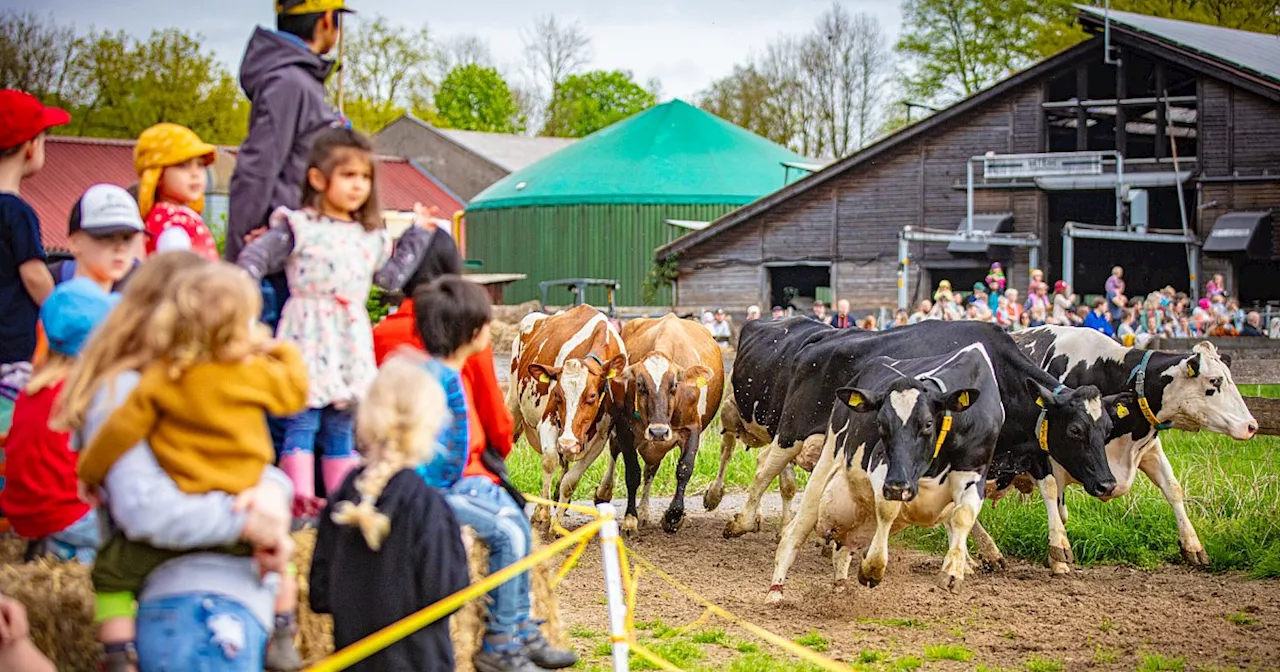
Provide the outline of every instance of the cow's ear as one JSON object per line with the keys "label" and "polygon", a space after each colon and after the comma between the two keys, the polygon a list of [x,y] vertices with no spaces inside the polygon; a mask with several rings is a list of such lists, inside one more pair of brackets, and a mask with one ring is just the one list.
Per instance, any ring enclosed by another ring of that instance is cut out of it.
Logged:
{"label": "cow's ear", "polygon": [[1222,362],[1223,362],[1229,369],[1232,363],[1232,356],[1229,352],[1219,351],[1218,355]]}
{"label": "cow's ear", "polygon": [[559,377],[562,369],[558,367],[551,367],[536,363],[529,365],[528,370],[529,374],[543,384],[548,384]]}
{"label": "cow's ear", "polygon": [[948,394],[945,401],[946,409],[953,412],[963,412],[972,406],[979,398],[981,393],[978,389],[969,388],[954,391]]}
{"label": "cow's ear", "polygon": [[625,371],[627,364],[627,359],[625,355],[619,354],[609,361],[604,371],[604,377],[607,379],[613,379]]}
{"label": "cow's ear", "polygon": [[1057,403],[1055,394],[1050,390],[1043,386],[1033,379],[1026,379],[1026,388],[1029,393],[1036,401],[1039,406],[1053,405]]}
{"label": "cow's ear", "polygon": [[856,388],[848,387],[837,389],[836,396],[838,401],[847,405],[855,412],[870,412],[879,408],[880,404],[880,400],[871,393]]}
{"label": "cow's ear", "polygon": [[1123,392],[1117,394],[1104,397],[1104,405],[1113,423],[1118,424],[1133,415],[1138,411],[1136,394],[1132,392]]}
{"label": "cow's ear", "polygon": [[1188,358],[1185,362],[1187,376],[1190,378],[1195,378],[1199,376],[1202,366],[1202,355],[1198,353]]}
{"label": "cow's ear", "polygon": [[712,370],[709,367],[701,365],[695,365],[684,370],[681,374],[681,382],[687,384],[691,385],[698,389],[705,388],[710,384],[713,374]]}

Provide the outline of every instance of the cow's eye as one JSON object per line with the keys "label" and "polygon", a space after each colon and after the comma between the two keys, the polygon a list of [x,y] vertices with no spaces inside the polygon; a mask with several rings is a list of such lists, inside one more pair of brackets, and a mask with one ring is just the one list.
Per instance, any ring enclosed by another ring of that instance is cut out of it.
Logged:
{"label": "cow's eye", "polygon": [[1215,377],[1209,379],[1211,386],[1216,389],[1221,389],[1223,382],[1223,377]]}
{"label": "cow's eye", "polygon": [[590,393],[586,400],[588,404],[593,404],[597,401],[598,397],[597,393]]}
{"label": "cow's eye", "polygon": [[1068,428],[1068,437],[1074,440],[1078,440],[1083,439],[1084,435],[1084,431],[1077,425],[1073,425]]}
{"label": "cow's eye", "polygon": [[921,425],[921,434],[926,435],[932,432],[934,427],[933,422],[929,421],[931,422],[926,422]]}

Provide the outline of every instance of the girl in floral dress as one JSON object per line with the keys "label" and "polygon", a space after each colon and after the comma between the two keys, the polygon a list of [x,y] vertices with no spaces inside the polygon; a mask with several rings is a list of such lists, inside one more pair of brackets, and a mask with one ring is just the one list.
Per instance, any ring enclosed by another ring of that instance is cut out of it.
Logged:
{"label": "girl in floral dress", "polygon": [[359,464],[353,438],[353,406],[364,396],[377,373],[366,303],[374,273],[390,258],[391,240],[382,221],[377,201],[372,147],[366,138],[351,129],[333,128],[319,135],[313,147],[299,211],[280,208],[272,216],[272,231],[255,241],[242,253],[239,264],[256,277],[268,271],[283,259],[291,295],[283,310],[276,337],[299,346],[308,367],[310,386],[307,410],[284,420],[284,439],[278,466],[292,479],[295,489],[295,516],[314,518],[323,502],[315,497],[315,455],[319,451],[325,492],[336,492],[349,472]]}

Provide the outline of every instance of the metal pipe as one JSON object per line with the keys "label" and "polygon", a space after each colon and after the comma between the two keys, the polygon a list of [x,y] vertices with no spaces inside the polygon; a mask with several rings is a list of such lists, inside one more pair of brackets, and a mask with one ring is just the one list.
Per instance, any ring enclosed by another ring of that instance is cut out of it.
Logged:
{"label": "metal pipe", "polygon": [[965,231],[965,235],[968,236],[972,234],[975,207],[974,200],[974,159],[970,158],[966,165],[967,195],[967,213]]}
{"label": "metal pipe", "polygon": [[1200,183],[1239,183],[1262,182],[1280,182],[1280,173],[1273,175],[1226,176],[1201,176],[1196,179]]}
{"label": "metal pipe", "polygon": [[1033,248],[1039,246],[1040,242],[1038,238],[1016,238],[995,234],[967,238],[959,233],[934,233],[917,231],[912,227],[905,227],[901,235],[907,240],[915,242],[948,243],[962,241],[980,240],[990,245],[1013,247],[1024,247]]}
{"label": "metal pipe", "polygon": [[908,297],[908,275],[910,260],[910,243],[903,234],[899,234],[899,242],[898,246],[900,263],[898,271],[898,309],[907,309]]}
{"label": "metal pipe", "polygon": [[1030,270],[1035,269],[1040,269],[1039,257],[1040,249],[1038,244],[1034,247],[1030,247],[1028,251],[1029,255],[1029,276],[1030,274]]}
{"label": "metal pipe", "polygon": [[1074,272],[1074,251],[1073,228],[1069,222],[1062,228],[1062,279],[1068,286],[1074,288],[1073,276]]}
{"label": "metal pipe", "polygon": [[1076,99],[1064,101],[1049,101],[1041,104],[1042,109],[1072,109],[1079,106],[1090,107],[1125,106],[1153,105],[1163,103],[1190,103],[1197,102],[1197,96],[1158,96],[1154,97],[1122,98],[1116,99],[1092,99],[1082,100]]}
{"label": "metal pipe", "polygon": [[1073,238],[1135,242],[1170,243],[1199,245],[1198,241],[1192,235],[1163,234],[1150,232],[1143,234],[1125,230],[1097,229],[1092,229],[1072,226],[1070,221],[1063,228],[1064,237],[1069,234]]}

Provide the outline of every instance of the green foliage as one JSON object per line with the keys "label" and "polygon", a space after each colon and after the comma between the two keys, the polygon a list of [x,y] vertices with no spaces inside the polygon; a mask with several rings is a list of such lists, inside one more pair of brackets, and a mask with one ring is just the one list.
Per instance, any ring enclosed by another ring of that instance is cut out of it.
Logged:
{"label": "green foliage", "polygon": [[830,640],[820,634],[815,629],[795,639],[796,643],[806,647],[817,652],[826,652],[829,648]]}
{"label": "green foliage", "polygon": [[597,643],[592,652],[597,656],[612,656],[612,643],[606,641]]}
{"label": "green foliage", "polygon": [[924,646],[924,653],[927,660],[932,661],[949,660],[962,662],[966,662],[972,658],[974,654],[973,651],[963,646],[950,644],[940,644],[936,645],[928,645]]}
{"label": "green foliage", "polygon": [[1141,662],[1137,668],[1137,672],[1183,672],[1187,663],[1184,657],[1168,657],[1158,654],[1151,654],[1149,655],[1143,655]]}
{"label": "green foliage", "polygon": [[880,662],[887,659],[887,654],[875,650],[865,649],[860,651],[858,660],[862,663],[869,664]]}
{"label": "green foliage", "polygon": [[589,628],[579,626],[575,626],[570,628],[568,633],[570,637],[581,639],[592,639],[602,635],[601,634]]}
{"label": "green foliage", "polygon": [[692,642],[700,644],[707,644],[728,645],[729,639],[725,631],[720,629],[704,630],[696,632],[692,635]]}
{"label": "green foliage", "polygon": [[1063,663],[1052,658],[1036,655],[1034,655],[1025,661],[1024,667],[1027,672],[1061,672],[1064,668]]}
{"label": "green foliage", "polygon": [[[432,38],[426,26],[411,27],[377,15],[372,17],[352,17],[344,24],[343,69],[343,112],[357,129],[366,133],[374,133],[409,110],[430,116],[429,94],[433,87],[428,71],[432,56]],[[330,95],[336,105],[338,77],[331,77],[328,82]]]}
{"label": "green foliage", "polygon": [[924,662],[919,657],[913,656],[905,656],[895,660],[889,667],[894,670],[909,671],[917,669],[923,666]]}
{"label": "green foliage", "polygon": [[859,618],[857,622],[865,624],[879,625],[887,627],[895,627],[917,629],[928,629],[928,624],[916,619],[886,618]]}
{"label": "green foliage", "polygon": [[1225,616],[1227,621],[1235,625],[1243,627],[1249,627],[1258,625],[1260,621],[1256,617],[1245,611],[1229,614]]}
{"label": "green foliage", "polygon": [[521,116],[521,110],[507,83],[495,68],[482,66],[474,63],[456,66],[447,74],[435,95],[435,106],[440,119],[447,127],[465,130],[505,133],[518,133],[524,131],[525,121]]}
{"label": "green foliage", "polygon": [[568,77],[556,87],[547,111],[547,119],[540,135],[558,137],[584,137],[653,106],[656,102],[655,96],[634,81],[630,72],[617,70],[613,71],[593,71]]}
{"label": "green foliage", "polygon": [[1104,647],[1100,644],[1096,644],[1093,659],[1095,663],[1105,665],[1114,664],[1119,658],[1119,653],[1117,649]]}
{"label": "green foliage", "polygon": [[1112,620],[1108,617],[1104,616],[1101,621],[1098,628],[1100,632],[1105,633],[1111,632],[1114,628],[1114,624]]}
{"label": "green foliage", "polygon": [[654,263],[642,286],[642,301],[647,305],[656,305],[662,295],[679,276],[679,265],[678,254]]}
{"label": "green foliage", "polygon": [[741,653],[754,653],[759,651],[759,646],[752,642],[739,642],[734,649]]}
{"label": "green foliage", "polygon": [[382,291],[376,287],[371,287],[369,296],[366,303],[366,308],[370,319],[370,323],[375,326],[384,319],[390,313],[390,305],[388,304]]}
{"label": "green foliage", "polygon": [[407,113],[405,108],[393,102],[387,101],[377,101],[361,95],[348,95],[344,101],[343,113],[349,119],[356,130],[366,134],[373,134]]}

